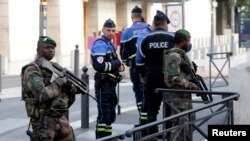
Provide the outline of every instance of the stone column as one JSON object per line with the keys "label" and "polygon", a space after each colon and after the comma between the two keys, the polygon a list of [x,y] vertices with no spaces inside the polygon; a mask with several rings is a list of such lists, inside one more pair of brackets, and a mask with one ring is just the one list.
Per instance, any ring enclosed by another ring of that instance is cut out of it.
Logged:
{"label": "stone column", "polygon": [[55,61],[60,64],[62,63],[61,46],[61,42],[60,33],[61,35],[60,28],[60,0],[48,0],[47,15],[47,35],[51,37],[56,40],[57,44],[56,50]]}
{"label": "stone column", "polygon": [[0,41],[0,53],[2,57],[2,72],[3,74],[6,73],[7,69],[6,71],[7,68],[3,66],[6,66],[5,61],[4,63],[5,58],[9,58],[9,18],[8,14],[9,16],[8,10],[9,12],[8,5],[9,5],[8,0],[0,0],[0,38],[1,36]]}

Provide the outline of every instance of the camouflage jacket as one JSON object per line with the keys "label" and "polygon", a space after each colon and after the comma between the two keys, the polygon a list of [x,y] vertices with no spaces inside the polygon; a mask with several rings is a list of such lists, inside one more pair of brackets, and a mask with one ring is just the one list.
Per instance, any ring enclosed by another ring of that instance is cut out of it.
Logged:
{"label": "camouflage jacket", "polygon": [[61,82],[57,79],[53,80],[55,81],[50,82],[52,76],[52,72],[46,68],[42,68],[39,64],[39,59],[37,58],[36,60],[22,67],[21,76],[22,94],[22,98],[25,102],[26,106],[27,114],[29,117],[33,117],[37,118],[42,114],[48,114],[52,116],[60,116],[66,112],[75,99],[75,95],[68,95],[66,90],[62,87]]}

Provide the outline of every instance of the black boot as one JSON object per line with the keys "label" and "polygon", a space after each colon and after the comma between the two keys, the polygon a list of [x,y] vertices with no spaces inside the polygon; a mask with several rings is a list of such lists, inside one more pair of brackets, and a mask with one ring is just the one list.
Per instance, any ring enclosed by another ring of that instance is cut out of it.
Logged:
{"label": "black boot", "polygon": [[106,124],[98,124],[96,127],[96,139],[97,139],[107,136],[106,133]]}
{"label": "black boot", "polygon": [[112,127],[110,126],[106,126],[105,135],[108,136],[112,135]]}

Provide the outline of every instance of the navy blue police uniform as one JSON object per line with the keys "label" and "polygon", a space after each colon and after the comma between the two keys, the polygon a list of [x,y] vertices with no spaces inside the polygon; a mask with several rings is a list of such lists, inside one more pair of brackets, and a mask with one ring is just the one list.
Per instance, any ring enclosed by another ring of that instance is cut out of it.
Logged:
{"label": "navy blue police uniform", "polygon": [[[148,120],[147,109],[144,98],[145,94],[144,95],[145,91],[145,84],[141,84],[143,89],[142,92],[143,90],[143,97],[142,104],[140,112],[140,125],[142,125],[146,124]],[[149,25],[138,37],[136,43],[136,47],[138,48],[141,44],[142,39],[147,35],[152,32],[152,30]],[[139,73],[137,66],[136,68]],[[136,54],[137,56],[137,51]],[[139,76],[140,78],[140,73]]]}
{"label": "navy blue police uniform", "polygon": [[[111,124],[115,121],[116,117],[116,113],[115,110],[117,103],[116,87],[117,83],[121,80],[121,76],[119,74],[119,68],[121,65],[121,61],[118,59],[114,45],[111,41],[111,40],[104,36],[101,36],[100,38],[95,41],[91,50],[92,63],[93,67],[96,72],[94,77],[95,81],[95,95],[98,102],[97,106],[98,110],[97,122],[96,129],[96,138],[99,138],[107,136],[112,134],[112,128]],[[109,19],[105,22],[104,27],[115,27],[113,21]]]}
{"label": "navy blue police uniform", "polygon": [[[141,83],[139,73],[135,66],[136,45],[136,42],[138,37],[148,26],[149,25],[144,22],[140,21],[135,21],[132,25],[132,26],[123,31],[121,38],[120,45],[120,55],[123,62],[124,63],[129,67],[130,78],[133,85],[133,90],[135,94],[135,96],[137,107],[140,115],[142,105],[143,97],[143,84]],[[137,6],[136,6],[132,9],[131,14],[139,14],[139,16],[142,12],[142,10]]]}
{"label": "navy blue police uniform", "polygon": [[[160,94],[156,94],[154,90],[157,88],[162,88],[166,87],[165,83],[164,82],[164,76],[162,72],[163,56],[163,52],[165,49],[169,49],[173,47],[174,45],[174,36],[173,34],[168,32],[162,28],[157,28],[156,26],[156,29],[144,37],[139,45],[136,54],[136,65],[141,75],[141,76],[146,78],[146,86],[145,103],[147,107],[148,122],[152,122],[157,120],[158,111],[159,111],[162,99],[162,95]],[[169,21],[165,14],[159,11],[157,11],[157,13],[155,17],[154,16],[154,21],[164,21],[168,23],[169,23]],[[149,134],[153,133],[158,132],[158,127],[153,127],[149,129]],[[170,107],[166,107],[166,116],[170,116],[171,114]],[[167,128],[171,126],[171,122],[170,124],[166,124]]]}

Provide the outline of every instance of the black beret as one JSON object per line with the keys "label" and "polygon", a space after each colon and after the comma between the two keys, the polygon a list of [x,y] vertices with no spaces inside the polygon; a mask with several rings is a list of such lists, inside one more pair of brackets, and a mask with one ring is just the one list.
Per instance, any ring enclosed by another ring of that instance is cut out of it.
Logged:
{"label": "black beret", "polygon": [[48,36],[39,36],[39,38],[38,42],[42,42],[45,43],[50,44],[56,47],[56,43],[53,39]]}
{"label": "black beret", "polygon": [[142,13],[141,7],[140,9],[138,6],[136,6],[132,9],[131,13]]}
{"label": "black beret", "polygon": [[156,15],[154,17],[154,21],[166,21],[168,25],[170,22],[170,21],[166,14],[165,14],[162,12],[158,10],[157,9]]}
{"label": "black beret", "polygon": [[104,27],[112,28],[116,26],[115,25],[114,21],[111,20],[111,19],[107,19],[109,20],[106,20],[103,26]]}

